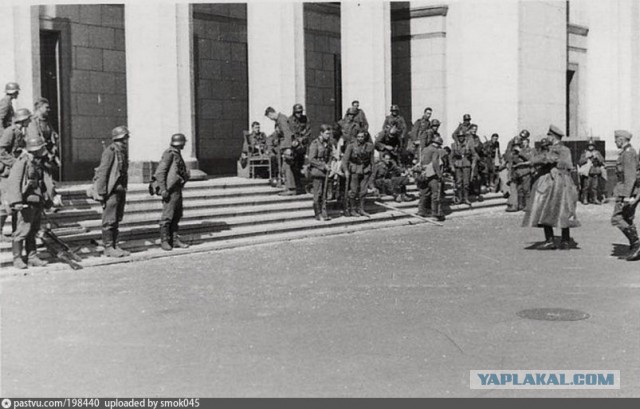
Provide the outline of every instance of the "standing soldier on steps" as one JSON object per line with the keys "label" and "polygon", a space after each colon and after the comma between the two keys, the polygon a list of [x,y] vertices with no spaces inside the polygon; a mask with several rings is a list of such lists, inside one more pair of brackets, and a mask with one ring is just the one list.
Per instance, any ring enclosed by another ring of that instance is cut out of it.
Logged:
{"label": "standing soldier on steps", "polygon": [[[47,151],[45,141],[42,137],[36,135],[26,138],[25,148],[15,162],[11,170],[6,191],[7,195],[7,202],[14,210],[14,214],[17,219],[17,226],[12,238],[13,263],[15,268],[24,269],[28,266],[40,267],[48,264],[37,256],[36,236],[40,228],[43,209],[50,208],[53,204],[55,192],[51,177],[45,167],[45,163]],[[27,264],[22,257],[23,246],[26,250],[27,256]]]}
{"label": "standing soldier on steps", "polygon": [[108,257],[127,257],[130,253],[120,248],[117,244],[119,229],[119,224],[123,219],[128,181],[128,147],[129,131],[126,126],[118,126],[112,130],[112,137],[113,143],[106,148],[102,155],[100,164],[96,171],[96,178],[95,182],[96,192],[100,197],[103,208],[102,221],[102,238],[104,245],[104,254]]}
{"label": "standing soldier on steps", "polygon": [[457,197],[460,203],[470,205],[469,196],[471,172],[477,161],[477,155],[473,145],[468,139],[466,134],[461,129],[457,136],[457,140],[453,143],[451,155],[455,171],[455,180]]}
{"label": "standing soldier on steps", "polygon": [[34,112],[26,132],[30,136],[39,135],[43,137],[45,141],[47,150],[47,165],[50,169],[50,172],[54,178],[58,179],[61,164],[60,157],[59,137],[57,133],[53,128],[49,120],[50,106],[49,101],[45,98],[39,98],[34,105]]}
{"label": "standing soldier on steps", "polygon": [[433,217],[440,221],[445,219],[442,208],[442,202],[441,198],[443,173],[441,158],[443,154],[441,147],[443,142],[441,137],[437,136],[433,140],[431,144],[423,149],[420,166],[421,174],[416,180],[420,189],[420,198],[418,206],[418,215],[424,217]]}
{"label": "standing soldier on steps", "polygon": [[320,126],[320,135],[311,144],[309,150],[309,155],[310,175],[312,179],[313,187],[314,212],[316,220],[328,221],[330,218],[327,213],[326,204],[326,193],[328,178],[331,172],[331,164],[333,153],[333,145],[331,140],[333,136],[333,128],[329,125],[324,124]]}
{"label": "standing soldier on steps", "polygon": [[284,114],[276,112],[273,107],[268,107],[265,111],[265,116],[274,121],[280,140],[279,147],[282,158],[281,172],[283,172],[285,180],[285,190],[279,194],[285,196],[296,195],[298,190],[302,189],[299,172],[294,161],[294,150],[293,152],[294,133],[291,128],[288,118]]}
{"label": "standing soldier on steps", "polygon": [[[364,203],[371,176],[374,158],[374,147],[373,143],[369,141],[370,137],[368,132],[362,131],[357,134],[356,139],[347,148],[343,157],[342,164],[346,179],[350,180],[348,196],[351,207],[351,211],[345,209],[345,216],[355,216],[359,215],[366,216],[370,216],[364,209]],[[358,206],[356,210],[356,202],[358,202]]]}
{"label": "standing soldier on steps", "polygon": [[311,131],[307,116],[303,114],[304,110],[302,105],[298,103],[293,106],[293,113],[288,119],[291,131],[293,132],[292,151],[293,156],[292,163],[292,169],[294,173],[298,178],[296,190],[297,194],[303,194],[305,191],[300,180],[302,169],[304,165],[306,155]]}
{"label": "standing soldier on steps", "polygon": [[183,198],[182,191],[184,186],[191,176],[181,155],[181,151],[187,142],[184,134],[178,133],[171,136],[171,145],[163,154],[156,171],[155,176],[163,202],[163,209],[160,222],[161,248],[166,251],[170,251],[173,248],[189,248],[187,244],[181,241],[178,235],[179,222],[183,215]]}
{"label": "standing soldier on steps", "polygon": [[[4,239],[2,233],[7,217],[11,213],[4,197],[6,195],[7,183],[10,171],[16,160],[21,154],[25,147],[26,130],[30,121],[31,112],[27,109],[22,108],[17,110],[15,117],[13,119],[14,123],[4,130],[0,139],[0,242]],[[16,217],[12,217],[12,233],[16,228]]]}
{"label": "standing soldier on steps", "polygon": [[633,196],[638,196],[637,185],[636,172],[638,165],[638,158],[635,150],[630,144],[632,134],[624,130],[616,130],[614,133],[616,145],[621,151],[616,162],[616,169],[617,183],[614,188],[613,195],[616,199],[614,210],[611,219],[611,224],[621,230],[622,232],[629,241],[630,249],[627,260],[632,261],[640,259],[640,242],[634,220],[636,207],[636,203],[629,203],[633,200]]}
{"label": "standing soldier on steps", "polygon": [[13,100],[18,98],[20,90],[20,85],[14,82],[6,83],[5,90],[5,95],[0,101],[0,131],[11,126],[14,116],[14,109],[12,103]]}

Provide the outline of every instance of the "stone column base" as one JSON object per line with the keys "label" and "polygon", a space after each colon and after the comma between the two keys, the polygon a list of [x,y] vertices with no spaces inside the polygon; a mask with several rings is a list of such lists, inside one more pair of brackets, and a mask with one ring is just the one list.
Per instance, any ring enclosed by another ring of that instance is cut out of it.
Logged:
{"label": "stone column base", "polygon": [[[151,161],[137,161],[129,163],[129,183],[147,183],[151,181],[151,179],[155,172],[159,162]],[[198,163],[197,159],[190,159],[185,159],[185,163],[191,174],[191,180],[204,180],[209,176],[204,172],[198,169]]]}

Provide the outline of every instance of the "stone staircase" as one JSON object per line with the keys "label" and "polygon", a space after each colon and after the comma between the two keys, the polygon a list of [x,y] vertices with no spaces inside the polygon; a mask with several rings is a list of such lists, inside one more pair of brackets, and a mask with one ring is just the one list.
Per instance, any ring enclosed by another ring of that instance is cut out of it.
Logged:
{"label": "stone staircase", "polygon": [[[311,195],[278,196],[279,190],[268,185],[267,180],[230,177],[190,182],[184,192],[184,217],[181,223],[180,234],[183,240],[193,245],[190,249],[165,252],[158,249],[159,243],[158,221],[162,206],[160,198],[149,195],[145,184],[131,185],[128,192],[125,217],[121,225],[119,240],[122,247],[132,252],[132,257],[125,259],[108,259],[101,256],[101,205],[87,198],[85,192],[88,185],[73,185],[61,186],[58,190],[63,198],[64,207],[55,213],[49,214],[42,224],[50,222],[55,232],[87,261],[86,265],[96,265],[112,262],[145,259],[187,252],[209,251],[224,248],[294,239],[320,235],[337,234],[363,230],[419,223],[423,222],[399,211],[390,210],[375,204],[373,199],[367,200],[367,211],[371,213],[371,217],[346,218],[339,215],[339,211],[330,211],[333,204],[329,203],[330,214],[335,218],[328,222],[318,222],[313,217]],[[474,203],[472,210],[505,205],[506,201],[498,194],[484,195],[485,201]],[[10,243],[0,243],[0,266],[4,271],[13,270]],[[399,209],[415,213],[418,202],[394,203],[391,197],[383,197],[379,201],[388,202]],[[450,210],[453,214],[470,211],[468,206],[451,205]],[[409,186],[409,192],[417,196],[417,188]],[[43,259],[51,258],[43,249]]]}

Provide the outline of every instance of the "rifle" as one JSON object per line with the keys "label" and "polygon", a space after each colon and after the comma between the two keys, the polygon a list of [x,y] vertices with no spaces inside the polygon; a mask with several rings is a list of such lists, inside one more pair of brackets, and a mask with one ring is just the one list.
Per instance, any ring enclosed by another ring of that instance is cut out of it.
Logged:
{"label": "rifle", "polygon": [[400,212],[401,213],[418,219],[437,226],[442,227],[443,227],[443,224],[429,219],[410,212],[403,210],[382,202],[378,201],[377,201],[373,203],[391,210]]}
{"label": "rifle", "polygon": [[329,168],[326,171],[323,188],[322,197],[322,209],[321,209],[323,216],[327,214],[327,196],[329,180],[329,176],[331,172]]}
{"label": "rifle", "polygon": [[80,270],[84,267],[77,263],[82,261],[82,258],[76,254],[77,249],[73,250],[51,230],[52,222],[44,212],[42,213],[47,222],[47,226],[40,232],[40,238],[50,254],[69,265],[74,270]]}

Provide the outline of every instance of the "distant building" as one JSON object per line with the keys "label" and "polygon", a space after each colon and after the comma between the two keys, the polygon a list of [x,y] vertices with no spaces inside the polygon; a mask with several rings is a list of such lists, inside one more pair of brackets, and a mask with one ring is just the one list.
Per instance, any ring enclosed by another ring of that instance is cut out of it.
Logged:
{"label": "distant building", "polygon": [[210,175],[232,174],[242,145],[242,132],[256,119],[268,133],[274,127],[262,114],[269,105],[289,116],[295,102],[304,104],[315,134],[319,124],[339,120],[353,100],[359,100],[369,119],[371,132],[378,132],[392,102],[398,104],[407,121],[416,121],[426,106],[432,107],[446,142],[464,113],[470,113],[482,136],[498,132],[504,140],[526,127],[537,139],[551,122],[565,129],[573,137],[597,136],[606,141],[608,150],[613,150],[613,129],[628,129],[640,139],[640,124],[635,118],[640,109],[640,3],[634,0],[530,1],[459,1],[406,2],[354,1],[335,3],[268,2],[205,4],[109,5],[0,5],[0,83],[18,81],[23,89],[14,107],[32,107],[34,99],[42,95],[52,101],[53,121],[62,136],[63,180],[89,180],[112,128],[123,123],[131,128],[131,170],[134,180],[146,179],[173,132],[184,132],[189,140],[185,157]]}

